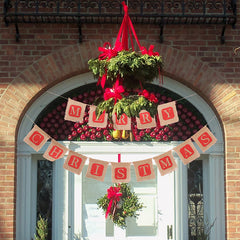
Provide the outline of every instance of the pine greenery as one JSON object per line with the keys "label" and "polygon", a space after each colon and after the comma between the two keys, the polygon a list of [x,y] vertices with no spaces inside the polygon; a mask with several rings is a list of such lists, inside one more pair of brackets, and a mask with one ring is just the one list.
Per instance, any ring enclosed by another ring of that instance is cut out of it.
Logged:
{"label": "pine greenery", "polygon": [[36,226],[37,236],[35,233],[35,240],[47,240],[48,232],[48,220],[41,217],[41,215],[39,215],[39,220],[37,222],[37,228]]}

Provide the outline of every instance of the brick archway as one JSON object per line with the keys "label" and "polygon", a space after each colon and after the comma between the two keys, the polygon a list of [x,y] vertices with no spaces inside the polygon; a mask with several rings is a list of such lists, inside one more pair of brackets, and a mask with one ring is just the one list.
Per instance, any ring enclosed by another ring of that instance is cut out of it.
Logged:
{"label": "brick archway", "polygon": [[[57,83],[74,76],[88,71],[87,60],[98,56],[98,47],[103,45],[103,41],[95,41],[67,47],[42,58],[27,68],[13,80],[4,93],[1,98],[1,142],[5,144],[2,148],[2,152],[7,152],[6,161],[12,165],[12,169],[16,169],[14,156],[18,129],[19,125],[24,114],[33,101],[44,91]],[[200,61],[197,57],[191,56],[182,51],[170,47],[165,45],[155,44],[155,48],[163,57],[165,64],[164,70],[166,75],[187,85],[196,91],[212,106],[219,117],[224,129],[225,138],[226,166],[226,196],[232,191],[229,181],[232,175],[236,174],[232,168],[228,167],[239,155],[239,149],[237,149],[239,139],[240,131],[239,111],[240,101],[239,94],[218,72],[214,71],[205,63]],[[230,226],[232,217],[237,217],[238,213],[234,213],[234,207],[230,204],[236,200],[227,198],[227,205],[226,209],[228,226]],[[149,46],[150,42],[142,42],[142,45]],[[235,162],[235,169],[239,169],[240,165]],[[14,196],[11,201],[14,205]],[[231,135],[234,130],[234,136]]]}

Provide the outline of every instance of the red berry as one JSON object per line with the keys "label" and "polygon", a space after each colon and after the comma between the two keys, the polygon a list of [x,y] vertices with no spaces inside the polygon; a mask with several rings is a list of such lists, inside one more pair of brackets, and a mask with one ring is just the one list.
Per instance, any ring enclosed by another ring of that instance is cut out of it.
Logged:
{"label": "red berry", "polygon": [[57,110],[55,108],[52,112],[53,115],[56,115],[57,114]]}
{"label": "red berry", "polygon": [[188,139],[189,138],[185,135],[183,135],[181,139],[184,141]]}
{"label": "red berry", "polygon": [[106,128],[103,132],[104,137],[105,136],[109,135],[109,132]]}
{"label": "red berry", "polygon": [[187,115],[186,117],[186,114],[181,114],[181,117],[183,120],[186,119]]}
{"label": "red berry", "polygon": [[173,136],[173,141],[178,141],[179,140],[178,136]]}
{"label": "red berry", "polygon": [[85,134],[86,137],[90,137],[90,135],[91,135],[89,131],[86,131]]}
{"label": "red berry", "polygon": [[72,138],[72,135],[68,135],[68,139],[69,141],[72,140],[73,136]]}
{"label": "red berry", "polygon": [[60,105],[58,106],[57,106],[56,110],[57,108],[57,111],[61,112],[62,110],[62,106]]}
{"label": "red berry", "polygon": [[150,134],[150,135],[153,139],[156,135],[156,132],[152,131]]}
{"label": "red berry", "polygon": [[102,129],[103,128],[98,127],[97,126],[96,131],[100,132]]}
{"label": "red berry", "polygon": [[48,122],[50,120],[46,117],[44,117],[43,120],[43,122]]}
{"label": "red berry", "polygon": [[168,134],[169,137],[171,137],[175,134],[171,131],[169,131]]}
{"label": "red berry", "polygon": [[194,121],[198,119],[197,118],[194,114],[192,117],[191,115],[191,119]]}
{"label": "red berry", "polygon": [[56,134],[52,137],[56,140],[58,140],[58,135]]}
{"label": "red berry", "polygon": [[155,127],[154,130],[154,132],[157,132],[155,133],[159,132],[160,129],[157,127]]}
{"label": "red berry", "polygon": [[72,135],[74,138],[77,134],[77,133],[74,129],[74,131],[72,131]]}
{"label": "red berry", "polygon": [[169,96],[167,99],[168,102],[171,102],[172,100],[171,96],[170,98]]}
{"label": "red berry", "polygon": [[59,128],[59,124],[57,123],[55,123],[54,126],[55,128]]}
{"label": "red berry", "polygon": [[166,133],[170,131],[169,127],[166,127],[162,130],[164,130],[165,133],[166,131]]}
{"label": "red berry", "polygon": [[177,133],[178,138],[179,137],[182,137],[183,135],[183,133],[181,131]]}
{"label": "red berry", "polygon": [[88,92],[84,92],[83,95],[84,98],[86,98],[90,95],[89,94]]}
{"label": "red berry", "polygon": [[188,109],[186,108],[184,108],[182,109],[184,113],[187,113],[188,111]]}
{"label": "red berry", "polygon": [[161,100],[164,101],[168,100],[167,99],[167,98],[164,94],[162,97],[161,95]]}
{"label": "red berry", "polygon": [[84,132],[88,130],[89,129],[88,125],[84,125],[86,126],[83,126],[83,130]]}
{"label": "red berry", "polygon": [[67,103],[65,101],[63,104],[62,102],[62,107],[65,109],[67,105]]}
{"label": "red berry", "polygon": [[180,109],[184,108],[183,107],[183,105],[181,104],[177,104],[177,108]]}
{"label": "red berry", "polygon": [[53,116],[53,114],[52,113],[48,113],[47,116],[48,118],[52,118]]}
{"label": "red berry", "polygon": [[191,135],[191,131],[187,130],[185,133],[186,136],[190,136]]}
{"label": "red berry", "polygon": [[97,132],[96,135],[97,138],[101,138],[102,137],[102,133],[101,132]]}
{"label": "red berry", "polygon": [[187,116],[190,117],[192,116],[192,112],[188,111],[190,112],[187,112]]}
{"label": "red berry", "polygon": [[164,135],[164,131],[162,130],[160,130],[159,133],[160,136],[163,136]]}
{"label": "red berry", "polygon": [[182,126],[181,130],[182,128],[182,131],[186,131],[187,130],[187,126],[183,125],[185,126]]}
{"label": "red berry", "polygon": [[83,95],[81,94],[78,95],[78,100],[81,101],[83,100]]}
{"label": "red berry", "polygon": [[[96,139],[96,135],[95,134],[91,134],[90,138],[91,140],[95,140]],[[86,133],[85,132],[85,134],[86,134]]]}
{"label": "red berry", "polygon": [[66,136],[63,134],[61,134],[60,137],[61,140],[65,140]]}
{"label": "red berry", "polygon": [[167,135],[163,135],[162,139],[163,137],[163,141],[168,141],[168,136]]}
{"label": "red berry", "polygon": [[108,123],[107,127],[109,128],[107,129],[113,129],[113,124],[112,123]]}
{"label": "red berry", "polygon": [[94,128],[92,128],[91,131],[92,134],[95,134],[96,133],[96,129]]}
{"label": "red berry", "polygon": [[139,133],[139,136],[142,137],[146,134],[145,133],[142,129]]}
{"label": "red berry", "polygon": [[142,138],[138,135],[136,135],[135,138],[136,141],[140,141],[141,139]]}
{"label": "red berry", "polygon": [[77,121],[74,125],[75,130],[76,129],[79,128],[80,125]]}
{"label": "red berry", "polygon": [[43,122],[40,123],[40,128],[42,128],[42,129],[47,125]]}
{"label": "red berry", "polygon": [[189,123],[189,128],[191,128],[191,130],[194,126],[194,124],[193,123]]}
{"label": "red berry", "polygon": [[96,95],[102,95],[102,93],[103,93],[101,89],[98,89],[96,93],[98,94]]}
{"label": "red berry", "polygon": [[174,127],[173,130],[175,132],[176,132],[180,129],[178,127]]}
{"label": "red berry", "polygon": [[146,131],[145,132],[148,134],[152,131],[150,130],[152,129],[148,128],[144,130]]}
{"label": "red berry", "polygon": [[156,138],[155,136],[156,140],[161,140],[161,135],[157,134],[159,135],[156,135]]}
{"label": "red berry", "polygon": [[185,118],[185,121],[188,125],[191,121],[188,117],[186,120]]}
{"label": "red berry", "polygon": [[109,141],[113,140],[112,139],[112,136],[110,134],[106,136],[106,140]]}
{"label": "red berry", "polygon": [[78,129],[77,127],[77,133],[79,133],[79,134],[83,132],[83,130],[80,126]]}
{"label": "red berry", "polygon": [[86,140],[86,137],[83,133],[80,137],[81,140]]}
{"label": "red berry", "polygon": [[196,120],[195,122],[195,126],[196,124],[197,126],[201,124],[199,120]]}
{"label": "red berry", "polygon": [[62,134],[63,133],[63,129],[62,128],[58,128],[57,132],[59,133],[57,134]]}
{"label": "red berry", "polygon": [[97,93],[93,90],[90,91],[90,96],[94,97],[96,94]]}
{"label": "red berry", "polygon": [[76,96],[75,95],[72,99],[75,101],[77,101],[78,100]]}

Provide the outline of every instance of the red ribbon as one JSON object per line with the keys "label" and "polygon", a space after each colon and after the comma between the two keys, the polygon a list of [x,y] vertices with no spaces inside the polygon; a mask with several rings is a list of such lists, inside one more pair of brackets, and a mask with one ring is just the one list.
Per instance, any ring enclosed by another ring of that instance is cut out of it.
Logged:
{"label": "red ribbon", "polygon": [[153,52],[154,46],[155,45],[150,45],[149,49],[147,50],[145,46],[144,48],[144,46],[140,48],[141,51],[143,55],[146,54],[148,54],[150,56],[159,56],[159,53],[157,52]]}
{"label": "red ribbon", "polygon": [[[100,47],[98,48],[100,52],[102,52],[102,54],[100,54],[98,58],[99,60],[103,60],[107,58],[107,60],[109,60],[113,57],[117,56],[118,52],[121,49],[114,47],[112,50],[111,45],[109,42],[105,42],[103,46],[104,47]],[[107,47],[108,45],[108,49]]]}
{"label": "red ribbon", "polygon": [[121,93],[123,93],[125,91],[122,85],[119,85],[119,80],[117,80],[113,87],[114,88],[106,88],[105,92],[104,93],[104,99],[105,101],[111,98],[114,98],[115,102],[115,105],[118,99],[122,99],[122,97]]}
{"label": "red ribbon", "polygon": [[121,198],[122,194],[120,191],[121,188],[119,187],[113,187],[111,186],[107,191],[108,193],[107,198],[110,199],[110,200],[106,213],[105,217],[106,219],[111,211],[112,205],[114,202],[114,210],[115,212],[116,204],[119,200],[120,202],[120,196]]}
{"label": "red ribbon", "polygon": [[158,103],[158,99],[156,97],[153,93],[149,93],[145,88],[143,91],[138,93],[139,96],[143,96],[150,101],[156,103]]}

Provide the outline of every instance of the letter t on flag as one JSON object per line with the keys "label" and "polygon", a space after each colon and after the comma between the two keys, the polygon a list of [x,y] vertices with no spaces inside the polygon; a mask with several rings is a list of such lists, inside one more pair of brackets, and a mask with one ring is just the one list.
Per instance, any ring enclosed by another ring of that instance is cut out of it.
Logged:
{"label": "letter t on flag", "polygon": [[133,162],[135,170],[136,176],[136,178],[138,182],[141,181],[153,179],[155,178],[155,173],[153,168],[152,159],[147,159],[145,160]]}
{"label": "letter t on flag", "polygon": [[79,175],[81,174],[82,170],[87,159],[87,157],[80,154],[76,153],[70,150],[67,158],[64,163],[63,168],[72,172]]}
{"label": "letter t on flag", "polygon": [[40,150],[50,137],[51,136],[47,135],[42,129],[40,129],[36,124],[32,129],[27,135],[24,139],[24,142],[28,144],[30,146],[37,152]]}
{"label": "letter t on flag", "polygon": [[174,148],[174,150],[178,155],[182,161],[185,165],[191,162],[199,157],[200,155],[199,153],[192,142],[191,139],[189,139],[187,140],[181,144]]}

